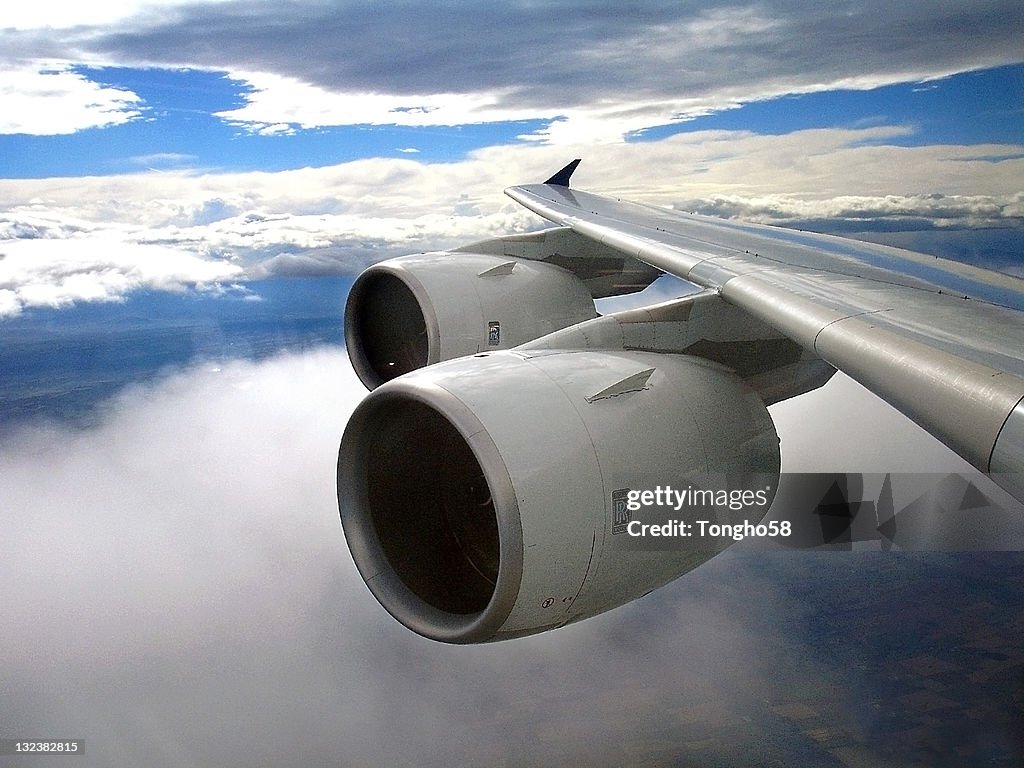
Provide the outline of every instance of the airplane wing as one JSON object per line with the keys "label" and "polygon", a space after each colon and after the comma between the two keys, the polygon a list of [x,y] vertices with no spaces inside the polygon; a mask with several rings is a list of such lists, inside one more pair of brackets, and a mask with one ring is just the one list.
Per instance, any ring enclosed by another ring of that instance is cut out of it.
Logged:
{"label": "airplane wing", "polygon": [[[489,642],[540,632],[595,615],[646,593],[696,567],[743,536],[787,536],[788,527],[764,523],[779,480],[780,445],[767,405],[820,387],[838,368],[903,412],[1021,500],[1024,496],[1024,281],[919,254],[830,236],[683,214],[570,189],[575,160],[542,184],[511,187],[506,194],[557,226],[537,232],[493,238],[448,252],[411,255],[373,265],[354,281],[345,309],[345,344],[356,373],[371,392],[353,413],[341,442],[338,463],[338,509],[354,561],[372,593],[397,620],[426,637],[453,643]],[[641,289],[665,271],[693,283],[696,292],[651,306],[598,316],[592,299]]]}
{"label": "airplane wing", "polygon": [[571,190],[565,177],[561,183],[511,187],[505,194],[544,218],[673,275],[718,293],[725,301],[750,313],[862,384],[938,438],[981,471],[994,474],[1020,500],[1024,496],[1024,280],[904,250],[836,237],[687,214]]}

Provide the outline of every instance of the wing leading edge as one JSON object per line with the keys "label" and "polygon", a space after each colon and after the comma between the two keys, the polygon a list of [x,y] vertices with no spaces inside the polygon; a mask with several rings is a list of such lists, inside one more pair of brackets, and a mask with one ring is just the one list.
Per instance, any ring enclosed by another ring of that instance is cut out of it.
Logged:
{"label": "wing leading edge", "polygon": [[764,323],[853,378],[902,412],[1024,501],[1024,281],[908,251],[840,238],[685,214],[583,192],[567,187],[575,161],[543,184],[511,187],[505,193],[533,212],[589,240],[717,293],[724,301]]}

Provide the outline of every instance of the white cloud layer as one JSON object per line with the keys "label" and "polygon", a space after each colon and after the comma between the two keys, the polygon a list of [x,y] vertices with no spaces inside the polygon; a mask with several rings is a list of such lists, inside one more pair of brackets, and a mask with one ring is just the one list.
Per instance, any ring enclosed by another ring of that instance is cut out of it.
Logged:
{"label": "white cloud layer", "polygon": [[[906,128],[875,127],[857,130],[811,130],[776,136],[721,131],[681,134],[658,142],[562,148],[526,145],[483,149],[458,162],[434,163],[409,159],[376,159],[271,173],[167,172],[66,179],[0,180],[0,250],[10,257],[0,265],[8,315],[23,303],[41,302],[50,283],[50,303],[110,297],[135,287],[174,287],[184,283],[301,274],[354,273],[372,261],[412,252],[443,249],[539,226],[542,222],[501,195],[507,185],[543,179],[577,152],[586,158],[574,180],[579,187],[678,209],[798,226],[815,225],[855,231],[989,228],[1009,241],[1024,227],[1024,146],[898,146]],[[992,253],[987,265],[1008,269],[1012,264]]]}

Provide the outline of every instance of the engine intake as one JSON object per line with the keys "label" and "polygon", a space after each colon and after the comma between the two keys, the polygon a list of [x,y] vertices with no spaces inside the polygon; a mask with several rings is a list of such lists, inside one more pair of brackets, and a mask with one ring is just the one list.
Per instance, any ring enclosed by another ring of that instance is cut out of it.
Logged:
{"label": "engine intake", "polygon": [[579,322],[597,317],[592,298],[581,279],[553,264],[491,255],[460,252],[423,254],[392,259],[370,267],[355,280],[346,303],[344,330],[349,357],[359,378],[369,389],[429,364],[486,351],[510,348]]}
{"label": "engine intake", "polygon": [[347,347],[357,353],[352,358],[361,379],[366,383],[367,378],[380,383],[428,365],[430,354],[426,320],[421,306],[409,285],[393,273],[382,269],[368,272],[354,285],[346,309],[345,329]]}

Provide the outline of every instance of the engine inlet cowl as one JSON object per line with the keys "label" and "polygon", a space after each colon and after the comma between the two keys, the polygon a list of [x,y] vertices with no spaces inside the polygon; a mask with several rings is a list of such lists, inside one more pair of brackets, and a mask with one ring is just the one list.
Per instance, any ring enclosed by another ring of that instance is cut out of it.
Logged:
{"label": "engine inlet cowl", "polygon": [[445,642],[468,643],[504,639],[538,632],[591,616],[640,596],[704,562],[722,547],[640,551],[615,526],[615,497],[624,490],[670,485],[682,488],[713,472],[742,484],[749,475],[779,474],[778,438],[764,404],[729,370],[698,358],[631,352],[551,352],[531,355],[514,350],[458,359],[403,376],[379,387],[356,409],[343,436],[338,465],[338,495],[342,522],[356,565],[373,594],[394,617],[416,632]]}
{"label": "engine inlet cowl", "polygon": [[457,252],[406,256],[379,263],[363,272],[351,287],[345,310],[344,332],[347,350],[358,377],[369,389],[427,365],[467,355],[510,348],[596,316],[592,298],[582,281],[569,272],[550,264],[492,255]]}

